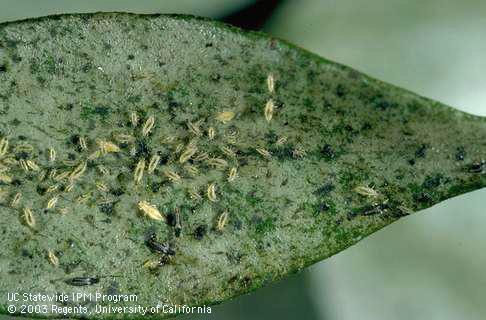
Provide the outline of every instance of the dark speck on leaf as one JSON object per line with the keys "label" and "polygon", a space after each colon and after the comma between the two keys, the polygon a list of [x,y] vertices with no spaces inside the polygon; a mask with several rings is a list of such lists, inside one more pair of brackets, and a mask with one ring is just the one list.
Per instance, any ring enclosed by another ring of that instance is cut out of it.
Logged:
{"label": "dark speck on leaf", "polygon": [[22,57],[16,54],[12,56],[12,60],[13,62],[18,63],[22,61]]}
{"label": "dark speck on leaf", "polygon": [[200,225],[195,229],[194,234],[194,236],[196,240],[202,240],[205,235],[207,232],[207,226],[205,225]]}
{"label": "dark speck on leaf", "polygon": [[237,230],[241,230],[242,226],[242,222],[239,218],[235,217],[231,222],[235,229]]}
{"label": "dark speck on leaf", "polygon": [[125,184],[128,179],[128,177],[126,173],[122,172],[118,174],[116,178],[118,182],[122,184],[123,184],[124,182]]}
{"label": "dark speck on leaf", "polygon": [[163,184],[162,182],[152,182],[150,185],[150,190],[155,193],[159,191]]}
{"label": "dark speck on leaf", "polygon": [[110,111],[110,108],[108,107],[102,106],[98,106],[94,108],[94,112],[99,115],[103,118],[105,118],[109,115]]}
{"label": "dark speck on leaf", "polygon": [[69,142],[69,143],[75,146],[78,146],[79,149],[79,142],[80,136],[76,134],[71,136],[70,135]]}
{"label": "dark speck on leaf", "polygon": [[325,99],[324,99],[322,104],[325,109],[331,109],[332,107],[332,103]]}
{"label": "dark speck on leaf", "polygon": [[166,216],[166,220],[168,225],[173,227],[174,226],[176,225],[176,218],[174,214],[172,213],[168,213]]}
{"label": "dark speck on leaf", "polygon": [[129,54],[128,56],[128,60],[132,60],[136,57],[132,54]]}
{"label": "dark speck on leaf", "polygon": [[22,160],[20,159],[24,160],[29,158],[29,153],[25,152],[26,151],[22,151],[15,154],[16,161],[17,160]]}
{"label": "dark speck on leaf", "polygon": [[343,84],[338,84],[336,88],[336,94],[339,98],[343,98],[346,94],[346,90],[345,86],[341,85]]}
{"label": "dark speck on leaf", "polygon": [[331,145],[327,144],[326,145],[325,144],[321,150],[321,154],[328,160],[331,160],[335,158],[336,156],[335,152],[332,147]]}
{"label": "dark speck on leaf", "polygon": [[112,202],[110,203],[103,203],[99,205],[99,207],[100,211],[106,214],[111,215],[113,214],[114,208],[114,204],[116,204]]}
{"label": "dark speck on leaf", "polygon": [[150,157],[151,151],[151,150],[147,144],[144,140],[139,140],[135,143],[137,144],[137,148],[136,157],[141,158],[146,158]]}
{"label": "dark speck on leaf", "polygon": [[113,189],[111,190],[111,194],[112,194],[117,197],[118,197],[124,194],[126,192],[121,188],[116,188],[118,189]]}
{"label": "dark speck on leaf", "polygon": [[33,256],[27,249],[23,249],[21,250],[21,254],[23,257],[27,257],[31,259],[33,258]]}
{"label": "dark speck on leaf", "polygon": [[427,145],[423,144],[415,151],[415,156],[419,158],[425,158],[426,155]]}
{"label": "dark speck on leaf", "polygon": [[215,73],[211,75],[210,78],[211,80],[215,82],[219,82],[221,78],[221,75],[219,73]]}
{"label": "dark speck on leaf", "polygon": [[327,183],[322,186],[315,191],[314,194],[322,197],[327,195],[335,189],[335,186],[331,183]]}
{"label": "dark speck on leaf", "polygon": [[13,180],[11,183],[11,185],[16,186],[17,186],[17,187],[22,185],[22,181],[17,179]]}
{"label": "dark speck on leaf", "polygon": [[77,144],[79,140],[79,135],[75,134],[73,135],[69,138],[69,142],[71,142],[73,144]]}
{"label": "dark speck on leaf", "polygon": [[66,241],[69,248],[74,248],[75,246],[75,241],[72,239],[67,239]]}
{"label": "dark speck on leaf", "polygon": [[169,161],[170,155],[167,153],[163,154],[160,152],[158,152],[158,154],[160,157],[160,159],[159,164],[161,165],[165,164]]}
{"label": "dark speck on leaf", "polygon": [[91,63],[88,63],[84,64],[82,67],[81,65],[81,70],[85,73],[89,72],[93,67]]}
{"label": "dark speck on leaf", "polygon": [[44,195],[47,190],[48,189],[44,186],[38,185],[36,189],[37,193],[40,195]]}
{"label": "dark speck on leaf", "polygon": [[455,155],[455,159],[458,161],[464,161],[465,159],[466,153],[464,147],[461,147],[457,148],[457,151]]}
{"label": "dark speck on leaf", "polygon": [[444,177],[440,174],[437,174],[433,176],[428,176],[424,181],[422,187],[428,189],[433,189],[438,187],[441,185],[443,178]]}
{"label": "dark speck on leaf", "polygon": [[172,99],[169,99],[168,104],[169,110],[170,112],[174,112],[179,106],[180,108],[180,103],[179,103],[176,101]]}

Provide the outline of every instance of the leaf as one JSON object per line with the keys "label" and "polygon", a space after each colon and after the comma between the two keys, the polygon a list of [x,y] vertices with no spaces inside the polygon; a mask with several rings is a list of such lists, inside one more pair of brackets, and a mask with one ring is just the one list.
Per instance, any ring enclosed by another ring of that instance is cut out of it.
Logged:
{"label": "leaf", "polygon": [[[57,16],[4,24],[0,28],[0,152],[1,208],[0,302],[6,314],[7,292],[48,293],[137,294],[138,302],[119,302],[116,306],[197,305],[212,304],[261,287],[344,249],[399,218],[431,206],[443,200],[485,186],[486,121],[371,78],[356,71],[321,58],[285,42],[257,33],[244,32],[220,23],[186,16],[111,14]],[[136,317],[127,313],[92,315],[88,317]],[[92,301],[83,302],[88,309],[101,302]],[[68,307],[80,302],[68,301]],[[50,307],[46,315],[54,315]]]}

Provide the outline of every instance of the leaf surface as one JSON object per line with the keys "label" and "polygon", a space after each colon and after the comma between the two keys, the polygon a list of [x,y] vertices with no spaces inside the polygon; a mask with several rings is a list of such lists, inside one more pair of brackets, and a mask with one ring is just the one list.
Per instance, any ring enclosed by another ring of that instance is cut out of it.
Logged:
{"label": "leaf surface", "polygon": [[[56,16],[3,24],[0,28],[0,225],[1,240],[0,267],[0,304],[6,309],[7,292],[137,294],[138,302],[119,302],[119,306],[170,304],[191,306],[216,303],[258,288],[338,252],[400,218],[454,196],[486,186],[486,122],[483,118],[472,116],[369,77],[347,67],[326,60],[287,43],[262,34],[245,32],[216,22],[185,16],[114,14]],[[137,314],[91,314],[98,318],[130,318]],[[95,299],[83,303],[88,309],[111,304]],[[79,304],[71,299],[67,306]]]}

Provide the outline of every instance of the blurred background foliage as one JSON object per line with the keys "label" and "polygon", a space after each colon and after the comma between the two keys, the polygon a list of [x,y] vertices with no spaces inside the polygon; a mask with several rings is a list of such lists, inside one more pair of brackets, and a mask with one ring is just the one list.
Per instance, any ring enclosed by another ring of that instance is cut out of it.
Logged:
{"label": "blurred background foliage", "polygon": [[[291,0],[284,1],[220,0],[160,0],[156,1],[110,0],[99,1],[91,0],[24,0],[20,1],[0,0],[0,22],[57,13],[105,11],[127,11],[143,13],[187,13],[219,19],[252,29],[260,29],[273,35],[290,41],[327,58],[352,67],[378,78],[477,115],[486,115],[486,58],[486,2],[478,0]],[[245,296],[239,297],[214,308],[211,315],[187,315],[180,318],[190,320],[219,319],[330,319],[428,319],[486,319],[486,278],[483,273],[486,265],[486,190],[480,190],[445,202],[422,213],[405,218],[375,234],[349,249],[294,276]]]}

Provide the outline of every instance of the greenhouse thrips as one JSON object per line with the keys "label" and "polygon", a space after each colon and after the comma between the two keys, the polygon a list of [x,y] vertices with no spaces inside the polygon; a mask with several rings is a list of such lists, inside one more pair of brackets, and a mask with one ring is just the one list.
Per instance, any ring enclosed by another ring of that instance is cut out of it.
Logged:
{"label": "greenhouse thrips", "polygon": [[175,255],[175,250],[171,249],[169,245],[165,243],[161,243],[157,242],[155,233],[152,233],[145,242],[148,248],[155,252],[161,253],[165,255]]}
{"label": "greenhouse thrips", "polygon": [[92,285],[100,282],[98,277],[75,277],[73,278],[72,278],[65,280],[65,284],[66,283],[73,286],[85,286]]}

